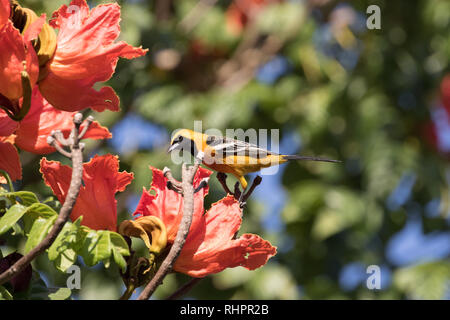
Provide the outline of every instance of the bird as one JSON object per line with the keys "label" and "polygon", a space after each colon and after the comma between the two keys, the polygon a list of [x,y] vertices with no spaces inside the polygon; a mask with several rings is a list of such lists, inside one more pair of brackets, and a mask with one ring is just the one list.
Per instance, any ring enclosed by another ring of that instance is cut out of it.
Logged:
{"label": "bird", "polygon": [[220,136],[210,135],[188,129],[180,129],[173,135],[167,152],[170,153],[176,150],[189,151],[195,158],[200,150],[204,153],[202,161],[205,166],[220,173],[231,174],[237,178],[241,185],[244,191],[248,185],[245,175],[254,172],[260,171],[261,169],[277,165],[293,160],[306,160],[338,163],[342,161],[331,159],[309,156],[279,154],[258,146],[258,145],[243,141]]}

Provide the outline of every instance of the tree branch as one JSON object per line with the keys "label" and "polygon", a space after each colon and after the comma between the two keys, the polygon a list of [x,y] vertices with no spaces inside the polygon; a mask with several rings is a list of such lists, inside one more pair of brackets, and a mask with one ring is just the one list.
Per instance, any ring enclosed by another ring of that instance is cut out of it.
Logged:
{"label": "tree branch", "polygon": [[173,293],[168,297],[167,296],[166,300],[174,300],[184,295],[188,292],[197,284],[204,278],[194,278],[190,280],[189,281],[179,288]]}
{"label": "tree branch", "polygon": [[168,167],[164,167],[163,171],[163,175],[168,179],[167,183],[167,187],[171,190],[172,190],[180,194],[182,194],[182,183],[181,183],[174,179],[170,170]]}
{"label": "tree branch", "polygon": [[[40,254],[50,247],[62,229],[69,217],[78,196],[82,181],[83,166],[82,168],[83,158],[82,153],[84,144],[78,142],[83,136],[86,131],[84,129],[81,135],[80,132],[80,126],[82,122],[82,113],[76,113],[73,120],[74,127],[68,140],[66,141],[58,141],[63,145],[68,145],[70,149],[70,157],[72,161],[73,170],[70,184],[66,198],[61,208],[58,216],[52,228],[45,238],[27,254],[20,259],[7,270],[0,275],[0,285],[8,281],[13,277],[21,272]],[[90,123],[89,121],[86,124],[87,127]],[[53,135],[53,140],[58,140],[54,137]],[[64,150],[65,153],[69,154],[68,152]],[[52,141],[56,144],[58,142]]]}
{"label": "tree branch", "polygon": [[192,221],[194,209],[194,189],[193,185],[194,177],[203,158],[203,152],[199,152],[195,160],[195,164],[191,167],[187,168],[187,164],[183,163],[182,170],[182,183],[181,183],[183,198],[183,214],[177,233],[175,240],[167,256],[154,276],[146,286],[138,298],[138,300],[145,300],[149,299],[168,273],[173,269],[173,266],[181,251],[186,241]]}

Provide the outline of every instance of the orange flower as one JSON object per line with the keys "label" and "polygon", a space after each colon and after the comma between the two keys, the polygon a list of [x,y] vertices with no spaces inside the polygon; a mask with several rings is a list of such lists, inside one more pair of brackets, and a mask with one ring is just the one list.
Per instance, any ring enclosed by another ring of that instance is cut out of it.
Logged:
{"label": "orange flower", "polygon": [[[12,105],[17,109],[16,102],[23,95],[21,72],[26,70],[30,78],[30,82],[32,86],[37,82],[39,73],[39,65],[37,55],[31,43],[32,40],[37,38],[45,21],[45,15],[31,23],[22,35],[18,29],[14,27],[13,22],[9,19],[11,8],[8,0],[0,0],[0,48],[3,48],[0,51],[0,96],[3,96],[2,101],[6,98],[10,100]],[[15,109],[10,111],[17,112]]]}
{"label": "orange flower", "polygon": [[[82,215],[83,217],[82,224],[92,229],[99,230],[107,230],[116,231],[117,225],[117,202],[115,198],[115,193],[123,191],[133,178],[133,174],[125,171],[119,173],[119,162],[117,157],[109,154],[102,156],[96,156],[89,162],[83,164],[83,185],[80,189],[80,192],[70,217],[73,222]],[[61,203],[64,203],[71,180],[72,168],[64,165],[56,161],[48,161],[45,157],[41,161],[41,172],[45,182],[52,190]]]}
{"label": "orange flower", "polygon": [[[241,216],[242,212],[238,202],[230,195],[212,205],[208,211],[204,214],[203,201],[208,191],[207,187],[194,194],[194,209],[193,220],[184,247],[174,265],[174,270],[195,277],[203,277],[209,274],[216,273],[230,267],[242,266],[250,270],[260,267],[266,263],[268,259],[276,254],[276,248],[255,234],[245,234],[234,240],[234,235],[238,231],[242,221]],[[151,167],[153,174],[152,186],[148,192],[144,189],[142,197],[134,215],[139,216],[136,221],[145,216],[156,216],[164,222],[167,230],[167,243],[173,244],[183,212],[183,200],[181,195],[167,188],[167,181],[161,170]],[[194,187],[198,187],[202,179],[210,176],[212,172],[200,167],[194,179]],[[150,191],[155,192],[154,196]]]}
{"label": "orange flower", "polygon": [[[122,41],[115,42],[120,32],[120,6],[116,4],[102,4],[90,10],[85,0],[73,0],[69,6],[64,5],[54,12],[49,24],[45,23],[45,15],[38,17],[32,10],[22,7],[15,2],[10,5],[9,0],[0,0],[0,71],[0,105],[11,113],[16,120],[21,119],[28,109],[28,99],[24,107],[19,104],[19,99],[29,93],[35,84],[39,84],[40,91],[46,100],[56,108],[71,112],[91,108],[97,111],[112,110],[119,111],[119,98],[111,87],[103,87],[98,91],[93,88],[96,83],[109,80],[114,73],[119,57],[130,59],[145,55],[148,50],[134,47]],[[22,87],[22,81],[29,82],[28,89]],[[28,74],[27,80],[23,79],[23,70]],[[57,35],[53,28],[59,29]],[[40,40],[32,42],[36,37]]]}
{"label": "orange flower", "polygon": [[145,55],[148,50],[134,47],[122,41],[115,42],[120,32],[120,6],[116,4],[102,4],[90,10],[85,0],[73,0],[69,7],[64,5],[54,12],[50,25],[59,30],[57,37],[57,47],[54,55],[47,68],[48,75],[40,82],[40,90],[47,100],[56,108],[68,111],[76,111],[89,107],[97,111],[103,111],[107,109],[115,111],[119,111],[119,98],[111,87],[104,87],[97,91],[92,88],[95,83],[106,81],[113,75],[119,57],[130,59]]}

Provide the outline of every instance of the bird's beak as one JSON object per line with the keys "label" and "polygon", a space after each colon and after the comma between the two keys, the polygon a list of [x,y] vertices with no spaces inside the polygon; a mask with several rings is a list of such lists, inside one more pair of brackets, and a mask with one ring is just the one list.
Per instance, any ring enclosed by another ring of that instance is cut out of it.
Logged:
{"label": "bird's beak", "polygon": [[169,153],[176,149],[179,145],[179,143],[174,143],[176,144],[173,144],[168,148],[167,153]]}

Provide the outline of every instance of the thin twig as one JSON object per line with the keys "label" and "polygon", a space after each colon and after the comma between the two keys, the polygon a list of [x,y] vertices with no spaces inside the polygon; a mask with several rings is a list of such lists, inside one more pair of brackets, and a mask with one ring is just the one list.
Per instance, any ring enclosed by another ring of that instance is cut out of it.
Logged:
{"label": "thin twig", "polygon": [[70,159],[71,159],[72,155],[72,153],[65,150],[64,149],[57,141],[54,137],[50,136],[48,136],[47,139],[47,143],[51,146],[55,148],[59,153]]}
{"label": "thin twig", "polygon": [[83,138],[89,128],[89,127],[94,120],[95,119],[91,116],[88,116],[85,121],[86,124],[85,125],[81,132],[79,133],[78,138],[81,139]]}
{"label": "thin twig", "polygon": [[185,243],[192,221],[194,209],[194,189],[193,185],[194,177],[202,160],[204,155],[203,152],[199,152],[195,160],[195,164],[191,167],[187,168],[187,164],[183,163],[182,170],[182,180],[183,202],[183,214],[177,233],[175,240],[167,256],[154,276],[146,286],[138,298],[138,300],[145,300],[149,299],[168,273],[172,270],[173,266],[181,251]]}
{"label": "thin twig", "polygon": [[168,297],[167,296],[166,300],[174,300],[184,295],[188,292],[197,284],[204,278],[194,278],[192,279],[179,288],[173,293]]}
{"label": "thin twig", "polygon": [[163,171],[163,175],[168,179],[167,183],[167,187],[171,190],[172,190],[180,194],[182,194],[182,183],[181,183],[174,179],[170,170],[168,167],[164,167]]}
{"label": "thin twig", "polygon": [[74,128],[73,128],[70,136],[71,142],[70,146],[72,163],[73,167],[71,180],[65,201],[61,208],[58,216],[52,228],[45,238],[40,243],[8,269],[0,275],[0,285],[8,281],[13,277],[21,272],[40,254],[50,247],[60,232],[68,219],[78,196],[82,181],[83,165],[82,167],[83,159],[82,152],[83,144],[79,143],[79,131],[82,120],[82,114],[78,113],[74,115]]}

